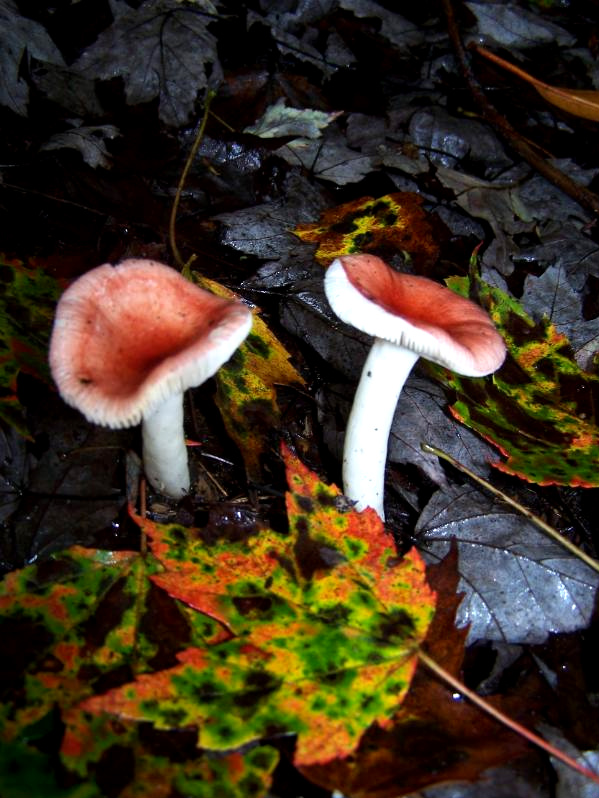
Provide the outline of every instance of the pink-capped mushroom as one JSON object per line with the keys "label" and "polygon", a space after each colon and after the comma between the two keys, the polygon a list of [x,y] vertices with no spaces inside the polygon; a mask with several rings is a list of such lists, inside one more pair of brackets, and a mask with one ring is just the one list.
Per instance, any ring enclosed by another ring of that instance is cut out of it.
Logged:
{"label": "pink-capped mushroom", "polygon": [[482,377],[492,373],[502,365],[506,351],[504,342],[486,311],[479,306],[429,279],[397,272],[376,256],[363,254],[339,257],[330,265],[325,276],[325,293],[334,312],[343,321],[375,338],[363,368],[346,429],[343,459],[343,481],[345,494],[356,502],[357,510],[372,507],[384,519],[384,478],[389,434],[398,399],[407,378],[418,358],[422,357],[465,376]]}
{"label": "pink-capped mushroom", "polygon": [[170,267],[151,260],[129,259],[115,266],[106,264],[93,269],[79,278],[64,292],[57,306],[50,344],[49,360],[52,374],[61,396],[70,405],[76,408],[91,422],[114,428],[130,427],[141,422],[144,470],[153,489],[174,498],[181,498],[191,487],[183,427],[183,394],[186,389],[198,386],[215,374],[247,336],[252,325],[252,313],[242,302],[221,298],[196,286]]}

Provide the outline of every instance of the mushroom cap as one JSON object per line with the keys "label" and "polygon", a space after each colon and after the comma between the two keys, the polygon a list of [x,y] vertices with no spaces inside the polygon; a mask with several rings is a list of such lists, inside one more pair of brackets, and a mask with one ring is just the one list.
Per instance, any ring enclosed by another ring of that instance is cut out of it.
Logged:
{"label": "mushroom cap", "polygon": [[325,278],[325,292],[332,309],[341,320],[374,337],[392,342],[446,368],[466,376],[481,377],[496,371],[504,361],[506,350],[505,344],[486,311],[476,304],[428,278],[398,273],[376,256],[362,254],[344,256],[335,260],[328,269]]}
{"label": "mushroom cap", "polygon": [[251,311],[239,301],[218,297],[190,282],[173,269],[156,261],[131,259],[114,266],[106,264],[93,269],[76,280],[64,293],[58,303],[51,337],[49,358],[52,374],[62,398],[69,404],[80,410],[89,421],[113,428],[133,426],[151,413],[168,397],[200,384],[209,378],[227,361],[249,332],[252,322]]}

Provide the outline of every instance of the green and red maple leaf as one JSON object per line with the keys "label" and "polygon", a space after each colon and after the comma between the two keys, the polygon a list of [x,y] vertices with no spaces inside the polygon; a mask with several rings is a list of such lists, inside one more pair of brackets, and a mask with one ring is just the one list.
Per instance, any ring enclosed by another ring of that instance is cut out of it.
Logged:
{"label": "green and red maple leaf", "polygon": [[[182,734],[193,737],[193,751],[177,774],[203,785],[208,772],[225,795],[262,795],[277,757],[273,748],[240,764],[238,750],[247,744],[297,734],[296,764],[305,766],[345,757],[355,749],[367,728],[389,726],[409,687],[417,662],[417,652],[433,617],[435,597],[426,580],[424,564],[415,551],[399,559],[392,540],[373,510],[359,514],[347,508],[337,488],[325,485],[290,453],[285,453],[290,491],[287,497],[289,532],[280,534],[267,528],[236,543],[174,525],[163,526],[136,518],[149,540],[150,555],[88,550],[76,547],[52,556],[49,561],[9,574],[0,586],[1,630],[5,648],[0,733],[12,773],[18,765],[33,778],[32,758],[42,767],[31,743],[59,709],[59,725],[64,724],[61,763],[85,779],[115,750],[130,749],[136,779],[151,772],[174,778],[169,758],[156,757],[146,741],[149,726],[157,735]],[[205,754],[197,754],[196,744],[204,751],[226,755],[219,770]],[[205,795],[198,785],[189,795]]]}
{"label": "green and red maple leaf", "polygon": [[139,675],[135,681],[82,703],[82,709],[153,723],[157,728],[198,727],[198,746],[211,750],[233,750],[253,741],[291,732],[297,733],[296,764],[322,762],[349,755],[372,722],[386,726],[409,687],[417,661],[417,648],[427,631],[434,609],[434,595],[426,583],[423,561],[414,551],[398,560],[393,542],[374,512],[338,512],[339,490],[324,485],[293,456],[287,454],[290,491],[287,502],[290,531],[286,536],[267,530],[239,544],[225,542],[208,547],[181,528],[142,522],[152,551],[166,571],[153,575],[151,580],[175,598],[214,618],[233,636],[214,645],[190,647],[178,653],[179,664],[157,673]]}

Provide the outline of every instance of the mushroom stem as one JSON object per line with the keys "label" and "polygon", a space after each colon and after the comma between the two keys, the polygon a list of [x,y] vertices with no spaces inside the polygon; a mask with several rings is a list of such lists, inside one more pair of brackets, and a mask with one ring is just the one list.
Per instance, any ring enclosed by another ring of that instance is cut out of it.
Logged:
{"label": "mushroom stem", "polygon": [[371,506],[384,521],[384,508],[383,504],[385,471],[389,435],[398,399],[406,380],[419,356],[414,352],[376,337],[363,368],[346,429],[343,459],[343,481],[345,494],[356,503],[356,509],[361,510]]}
{"label": "mushroom stem", "polygon": [[169,397],[155,410],[143,418],[142,427],[143,460],[146,477],[155,490],[173,498],[180,498],[190,491],[190,482],[187,450],[185,443],[183,420],[183,393],[179,392]]}

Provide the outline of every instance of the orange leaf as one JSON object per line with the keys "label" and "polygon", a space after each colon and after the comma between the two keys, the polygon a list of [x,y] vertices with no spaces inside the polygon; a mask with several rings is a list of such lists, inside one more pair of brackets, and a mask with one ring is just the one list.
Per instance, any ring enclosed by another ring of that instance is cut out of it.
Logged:
{"label": "orange leaf", "polygon": [[599,91],[589,90],[566,89],[552,86],[538,79],[483,47],[475,46],[476,52],[501,67],[511,72],[532,85],[541,96],[547,101],[560,109],[579,117],[594,121],[599,121]]}

